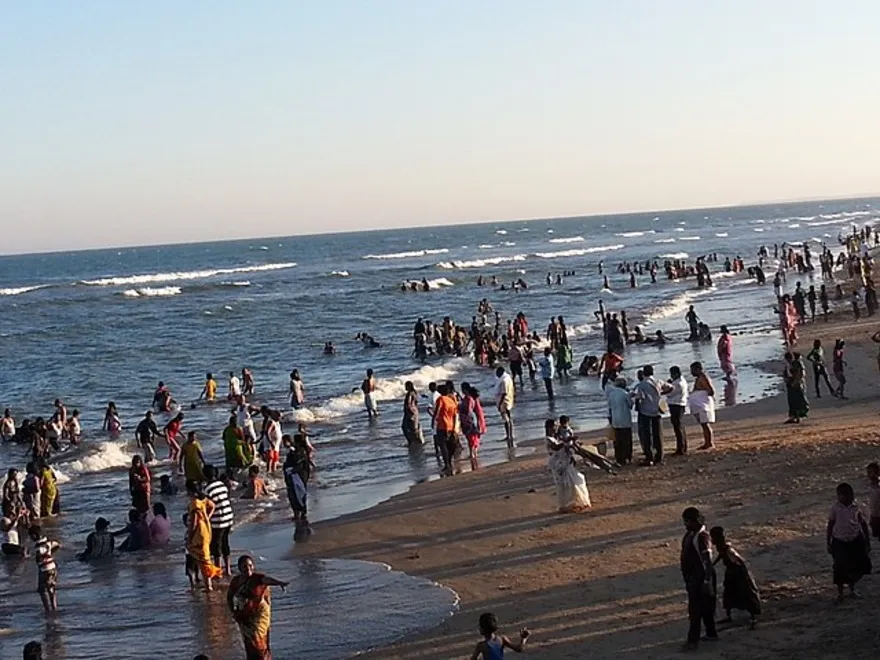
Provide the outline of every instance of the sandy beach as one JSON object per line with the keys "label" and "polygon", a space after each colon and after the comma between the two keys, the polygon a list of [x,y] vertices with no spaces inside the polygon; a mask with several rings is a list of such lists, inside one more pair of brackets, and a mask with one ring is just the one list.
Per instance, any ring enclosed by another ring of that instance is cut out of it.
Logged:
{"label": "sandy beach", "polygon": [[[661,467],[624,469],[617,477],[590,470],[587,475],[594,508],[580,516],[555,514],[554,490],[543,452],[505,464],[425,484],[369,510],[320,525],[309,543],[295,547],[298,556],[334,557],[386,562],[396,569],[434,580],[455,590],[461,597],[460,611],[437,628],[368,654],[366,658],[468,658],[478,638],[477,620],[481,612],[494,611],[508,636],[527,626],[532,632],[526,654],[542,658],[677,658],[687,630],[686,599],[679,570],[682,508],[693,505],[705,512],[708,525],[721,525],[751,566],[765,601],[765,612],[756,631],[747,630],[744,613],[720,633],[721,641],[696,652],[723,658],[874,658],[880,627],[869,604],[880,592],[875,579],[867,578],[860,587],[865,599],[832,606],[831,560],[825,549],[824,529],[838,482],[852,482],[861,505],[866,506],[865,464],[880,458],[876,397],[877,349],[869,337],[879,328],[870,318],[854,324],[844,312],[840,321],[802,326],[798,350],[806,353],[814,338],[821,338],[828,352],[838,336],[847,339],[848,402],[826,396],[816,401],[810,384],[811,415],[801,426],[785,425],[786,405],[783,395],[719,411],[715,450],[670,459]],[[690,419],[688,428],[693,448],[700,429]],[[666,420],[663,437],[668,448],[673,436]]]}

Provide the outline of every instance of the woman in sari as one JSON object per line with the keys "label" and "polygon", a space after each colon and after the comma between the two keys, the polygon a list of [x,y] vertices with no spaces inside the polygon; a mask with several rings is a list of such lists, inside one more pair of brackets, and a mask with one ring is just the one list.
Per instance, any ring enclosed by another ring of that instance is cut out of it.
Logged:
{"label": "woman in sari", "polygon": [[132,507],[138,510],[139,513],[144,514],[150,509],[151,481],[151,475],[143,460],[140,455],[135,455],[132,459],[132,465],[129,472],[129,487],[132,500]]}
{"label": "woman in sari", "polygon": [[404,402],[404,411],[402,423],[402,430],[409,446],[421,446],[424,442],[419,416],[418,395],[412,382],[406,381],[405,386],[406,392]]}
{"label": "woman in sari", "polygon": [[238,559],[239,574],[232,579],[227,592],[227,604],[239,628],[246,654],[246,660],[273,660],[270,648],[271,602],[270,586],[278,586],[284,591],[288,583],[255,572],[255,564],[250,556],[244,555]]}
{"label": "woman in sari", "polygon": [[190,482],[187,487],[191,498],[187,513],[186,553],[194,561],[205,580],[205,591],[213,591],[212,580],[222,576],[222,569],[213,564],[210,549],[212,533],[210,522],[210,518],[214,511],[215,505],[211,500],[207,499],[196,484]]}
{"label": "woman in sari", "polygon": [[556,489],[558,508],[559,513],[579,513],[591,508],[591,502],[585,478],[576,468],[572,447],[570,443],[556,441],[557,424],[556,420],[548,419],[545,423],[545,431],[547,447],[549,456],[548,463]]}
{"label": "woman in sari", "polygon": [[41,517],[50,517],[56,515],[60,512],[60,502],[58,495],[57,479],[53,471],[49,465],[43,464],[40,469],[40,476],[42,480],[41,499],[41,503],[40,507]]}
{"label": "woman in sari", "polygon": [[802,418],[807,418],[809,406],[806,396],[806,375],[804,365],[799,353],[785,353],[785,366],[783,374],[786,389],[788,408],[788,418],[786,424],[799,423]]}

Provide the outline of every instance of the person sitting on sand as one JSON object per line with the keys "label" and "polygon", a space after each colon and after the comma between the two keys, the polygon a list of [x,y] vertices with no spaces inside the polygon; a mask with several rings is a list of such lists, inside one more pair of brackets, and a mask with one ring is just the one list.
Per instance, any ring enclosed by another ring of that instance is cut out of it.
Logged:
{"label": "person sitting on sand", "polygon": [[529,631],[525,628],[521,630],[519,642],[515,642],[503,635],[499,635],[497,617],[492,613],[486,612],[479,617],[479,629],[484,638],[476,647],[470,660],[503,660],[505,647],[518,653],[522,651],[530,635]]}
{"label": "person sitting on sand", "polygon": [[732,623],[732,609],[748,611],[750,618],[749,626],[753,629],[756,625],[758,616],[762,610],[762,605],[759,591],[744,559],[730,544],[725,537],[724,530],[720,525],[710,529],[710,537],[719,555],[713,563],[723,562],[725,569],[722,602],[727,617],[717,623]]}

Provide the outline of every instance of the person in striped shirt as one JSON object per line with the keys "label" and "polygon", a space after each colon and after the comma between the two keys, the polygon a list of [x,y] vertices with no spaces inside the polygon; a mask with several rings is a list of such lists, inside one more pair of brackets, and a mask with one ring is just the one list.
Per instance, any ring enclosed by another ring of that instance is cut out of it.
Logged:
{"label": "person in striped shirt", "polygon": [[38,591],[41,597],[46,614],[58,610],[56,589],[57,579],[57,569],[53,553],[61,547],[60,543],[48,540],[42,533],[42,528],[38,525],[32,525],[27,532],[34,543],[34,555],[39,570],[38,577]]}
{"label": "person in striped shirt", "polygon": [[219,473],[213,465],[206,465],[203,469],[208,484],[204,490],[204,494],[216,505],[210,519],[212,535],[210,547],[212,557],[215,565],[220,566],[222,557],[222,565],[226,576],[231,576],[229,536],[234,520],[234,515],[227,486],[219,478]]}

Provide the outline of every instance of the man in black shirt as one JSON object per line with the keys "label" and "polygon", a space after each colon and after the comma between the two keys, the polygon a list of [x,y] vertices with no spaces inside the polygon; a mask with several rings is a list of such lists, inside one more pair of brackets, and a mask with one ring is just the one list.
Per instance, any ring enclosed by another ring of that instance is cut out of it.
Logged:
{"label": "man in black shirt", "polygon": [[135,432],[137,444],[144,449],[144,463],[150,463],[154,461],[156,455],[153,443],[153,438],[162,435],[152,418],[152,411],[147,410],[144,418],[138,425]]}

